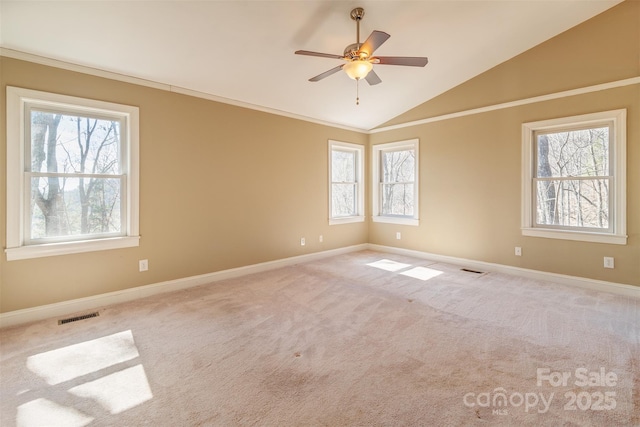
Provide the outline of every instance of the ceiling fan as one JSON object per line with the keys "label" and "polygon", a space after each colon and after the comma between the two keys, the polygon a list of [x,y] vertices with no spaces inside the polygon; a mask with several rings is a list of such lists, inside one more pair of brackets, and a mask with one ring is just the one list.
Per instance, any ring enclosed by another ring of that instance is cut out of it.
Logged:
{"label": "ceiling fan", "polygon": [[[369,36],[364,43],[360,43],[360,22],[364,15],[364,9],[360,7],[351,10],[350,16],[356,23],[356,43],[351,44],[346,47],[342,56],[338,55],[302,50],[297,50],[294,54],[339,59],[346,62],[309,79],[312,82],[316,82],[336,73],[343,69],[349,77],[358,81],[363,78],[371,85],[381,84],[381,80],[373,69],[373,64],[388,65],[395,65],[423,67],[428,63],[428,58],[424,57],[403,57],[373,56],[374,51],[382,45],[391,35],[384,32],[375,30]],[[358,97],[356,103],[360,103]]]}

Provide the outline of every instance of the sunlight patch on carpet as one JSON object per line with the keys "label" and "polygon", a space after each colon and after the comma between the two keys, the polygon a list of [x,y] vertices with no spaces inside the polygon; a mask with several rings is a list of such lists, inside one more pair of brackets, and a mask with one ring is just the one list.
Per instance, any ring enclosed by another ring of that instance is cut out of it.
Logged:
{"label": "sunlight patch on carpet", "polygon": [[[130,329],[122,332],[40,353],[27,358],[26,365],[28,369],[46,381],[51,386],[41,392],[46,395],[55,395],[61,390],[81,400],[91,400],[111,414],[119,414],[152,399],[153,395],[143,365],[139,363],[133,366],[131,361],[140,356]],[[73,405],[64,406],[42,397],[20,405],[17,409],[16,422],[17,426],[49,425],[82,426],[90,424],[95,418],[82,412]],[[98,373],[99,378],[83,382],[83,376]],[[67,383],[75,379],[77,385]],[[18,393],[24,395],[29,390]]]}
{"label": "sunlight patch on carpet", "polygon": [[28,369],[44,379],[49,385],[55,385],[135,358],[139,355],[130,330],[68,346],[31,356],[27,360]]}
{"label": "sunlight patch on carpet", "polygon": [[411,267],[411,265],[390,260],[386,259],[382,259],[377,261],[369,263],[366,265],[388,271],[394,272],[406,268]]}
{"label": "sunlight patch on carpet", "polygon": [[[410,264],[403,263],[387,259],[382,259],[367,264],[365,265],[391,272],[397,272],[402,275],[424,281],[429,280],[444,273],[441,271],[425,267],[414,267]],[[405,271],[401,271],[401,270],[409,269]]]}
{"label": "sunlight patch on carpet", "polygon": [[86,415],[73,408],[62,406],[45,398],[39,398],[21,405],[17,409],[16,426],[21,427],[43,425],[77,427],[82,427],[91,423],[95,418]]}
{"label": "sunlight patch on carpet", "polygon": [[69,389],[70,393],[79,397],[96,400],[101,406],[112,414],[117,414],[132,408],[149,400],[153,397],[144,369],[142,365],[137,365],[132,367],[83,384]]}
{"label": "sunlight patch on carpet", "polygon": [[421,280],[426,281],[433,278],[443,274],[443,272],[438,270],[432,269],[425,267],[416,267],[409,270],[399,273],[403,275]]}

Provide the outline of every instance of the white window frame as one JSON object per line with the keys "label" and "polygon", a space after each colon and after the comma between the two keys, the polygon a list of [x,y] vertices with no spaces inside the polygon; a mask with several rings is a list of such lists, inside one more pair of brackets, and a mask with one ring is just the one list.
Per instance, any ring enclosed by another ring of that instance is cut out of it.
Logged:
{"label": "white window frame", "polygon": [[[415,226],[419,226],[419,139],[408,140],[372,145],[372,208],[373,210],[372,221],[376,222]],[[414,211],[413,216],[383,215],[380,213],[381,207],[382,190],[381,175],[381,156],[386,151],[415,150],[414,191]]]}
{"label": "white window frame", "polygon": [[[527,236],[625,245],[627,241],[626,228],[626,108],[608,111],[526,123],[522,124],[522,151],[521,208],[522,218],[521,225],[522,235]],[[609,206],[610,212],[609,220],[611,224],[610,231],[588,231],[576,229],[569,226],[548,228],[535,224],[534,180],[535,174],[535,133],[540,131],[567,130],[598,126],[599,125],[612,125],[610,152],[610,202]]]}
{"label": "white window frame", "polygon": [[[104,250],[139,246],[139,111],[137,107],[7,86],[7,181],[7,242],[5,250],[8,261]],[[126,140],[126,145],[123,155],[122,168],[126,178],[126,196],[122,203],[126,204],[125,223],[122,224],[123,236],[38,244],[28,244],[25,238],[24,227],[26,223],[25,213],[28,209],[26,205],[29,201],[26,195],[25,161],[26,145],[26,128],[29,124],[29,120],[26,116],[28,106],[32,106],[68,112],[74,112],[119,118],[123,122],[122,138]]]}
{"label": "white window frame", "polygon": [[[364,175],[364,157],[365,151],[364,146],[356,144],[332,140],[328,140],[328,161],[329,167],[328,171],[329,191],[329,224],[333,225],[358,222],[365,222],[364,205],[365,194]],[[355,153],[355,163],[356,207],[356,215],[351,216],[337,217],[333,217],[333,199],[332,190],[334,182],[332,180],[332,153],[334,150],[351,152]]]}

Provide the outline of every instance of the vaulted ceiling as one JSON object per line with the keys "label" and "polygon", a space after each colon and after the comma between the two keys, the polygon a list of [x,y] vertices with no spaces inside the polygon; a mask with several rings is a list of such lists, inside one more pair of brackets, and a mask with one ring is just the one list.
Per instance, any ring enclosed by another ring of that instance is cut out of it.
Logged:
{"label": "vaulted ceiling", "polygon": [[[22,1],[3,0],[0,4],[0,46],[4,52],[21,52],[143,79],[197,92],[223,101],[325,123],[368,130],[424,102],[617,4],[620,0],[590,1],[586,0],[354,1],[66,1]],[[309,78],[340,64],[341,60],[293,55],[300,49],[341,55],[346,46],[356,41],[356,25],[348,13],[358,5],[366,10],[361,25],[361,38],[365,38],[375,29],[392,35],[375,53],[384,56],[427,56],[430,62],[425,68],[379,65],[373,67],[383,82],[377,86],[359,83],[360,105],[356,105],[356,82],[341,71],[315,84]]]}

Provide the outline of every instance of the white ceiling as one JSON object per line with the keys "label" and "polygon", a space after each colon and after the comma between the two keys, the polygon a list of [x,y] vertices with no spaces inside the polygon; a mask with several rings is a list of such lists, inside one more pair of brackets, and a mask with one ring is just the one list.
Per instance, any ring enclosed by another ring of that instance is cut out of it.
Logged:
{"label": "white ceiling", "polygon": [[[358,129],[371,129],[412,108],[617,4],[620,0],[594,0],[348,1],[50,1],[2,0],[0,4],[0,47],[153,81],[227,99],[233,103]],[[360,106],[355,105],[356,83],[341,72],[316,83],[307,82],[309,78],[340,64],[340,60],[294,55],[294,51],[300,49],[341,55],[346,45],[356,42],[356,26],[348,13],[358,5],[365,9],[360,38],[364,39],[375,29],[392,35],[375,53],[382,56],[428,56],[429,64],[424,68],[378,65],[374,69],[383,81],[378,86],[360,83]]]}

